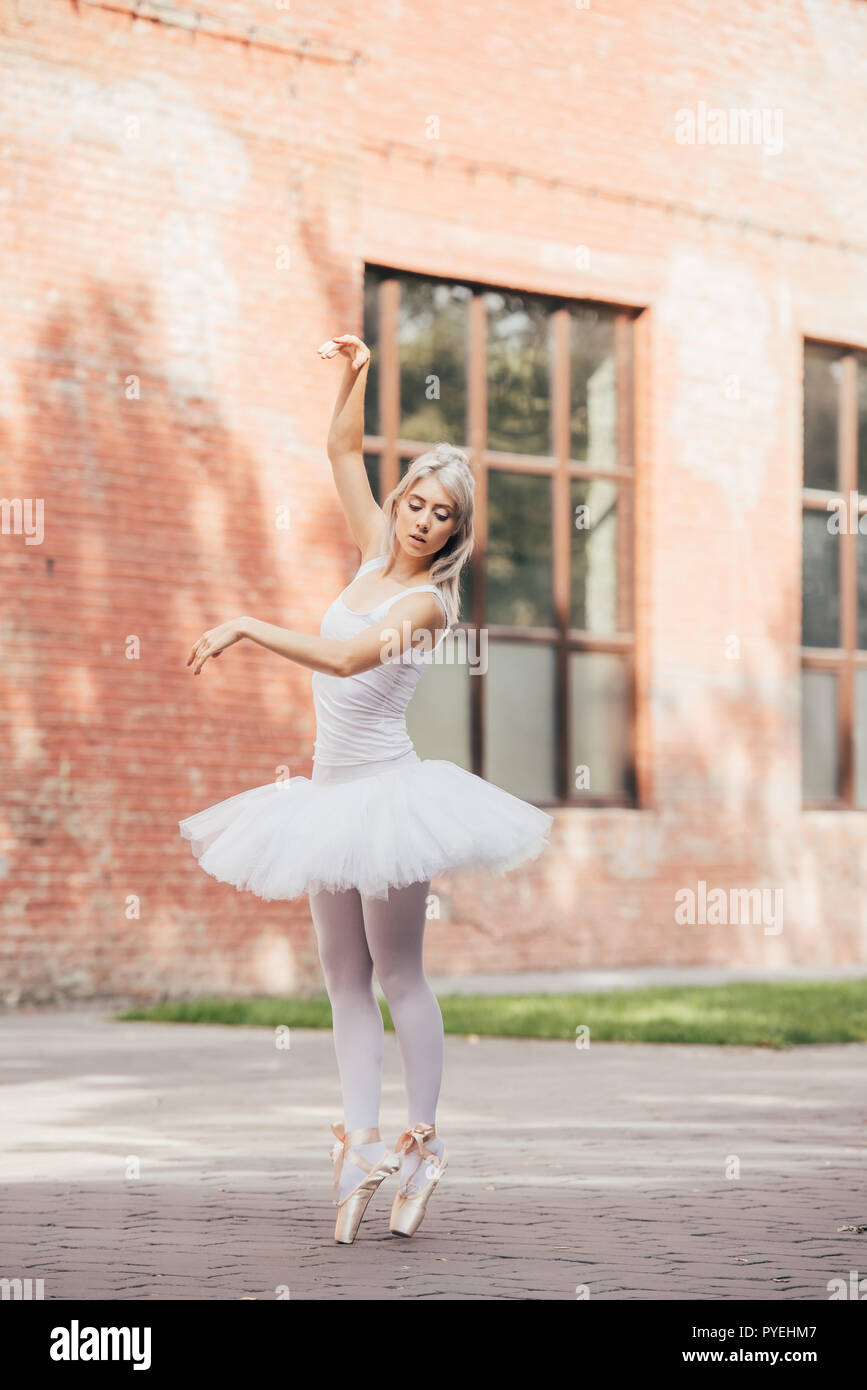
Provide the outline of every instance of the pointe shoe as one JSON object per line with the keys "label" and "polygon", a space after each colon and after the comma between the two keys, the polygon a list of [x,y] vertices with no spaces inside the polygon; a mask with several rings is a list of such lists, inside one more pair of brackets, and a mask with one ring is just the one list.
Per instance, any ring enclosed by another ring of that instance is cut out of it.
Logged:
{"label": "pointe shoe", "polygon": [[[333,1192],[337,1211],[334,1238],[337,1243],[350,1244],[354,1242],[361,1220],[371,1198],[383,1181],[400,1168],[400,1157],[395,1153],[387,1153],[373,1165],[351,1148],[352,1144],[367,1144],[382,1140],[378,1128],[358,1129],[347,1133],[342,1124],[335,1123],[330,1126],[337,1140],[330,1152],[335,1166]],[[339,1202],[337,1197],[344,1158],[368,1175]]]}
{"label": "pointe shoe", "polygon": [[424,1164],[428,1182],[417,1193],[410,1195],[399,1190],[394,1199],[390,1221],[390,1229],[392,1234],[410,1237],[416,1232],[424,1217],[429,1199],[447,1166],[447,1155],[444,1148],[441,1157],[425,1146],[435,1135],[435,1126],[428,1124],[419,1124],[401,1133],[395,1148],[395,1154],[398,1158],[415,1147],[421,1159],[420,1167]]}

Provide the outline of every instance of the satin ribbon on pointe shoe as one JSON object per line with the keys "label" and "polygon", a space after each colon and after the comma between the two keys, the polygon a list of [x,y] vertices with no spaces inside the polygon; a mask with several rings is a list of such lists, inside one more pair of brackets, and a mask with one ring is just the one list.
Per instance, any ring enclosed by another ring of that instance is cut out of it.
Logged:
{"label": "satin ribbon on pointe shoe", "polygon": [[[439,1168],[441,1161],[440,1156],[426,1146],[426,1142],[436,1135],[435,1125],[430,1124],[417,1124],[405,1130],[399,1137],[395,1146],[395,1152],[399,1154],[409,1153],[414,1147],[419,1154],[420,1162],[413,1171],[411,1181],[424,1159],[432,1160]],[[425,1174],[432,1181],[436,1179],[429,1174]]]}
{"label": "satin ribbon on pointe shoe", "polygon": [[431,1124],[418,1124],[403,1132],[397,1142],[395,1156],[399,1158],[414,1149],[418,1152],[421,1160],[407,1180],[407,1186],[411,1185],[419,1168],[426,1158],[429,1164],[426,1174],[427,1181],[418,1192],[411,1195],[400,1188],[395,1195],[390,1220],[391,1234],[407,1237],[413,1236],[418,1229],[424,1217],[430,1196],[437,1186],[447,1163],[446,1149],[439,1156],[428,1147],[428,1143],[435,1134],[435,1127]]}
{"label": "satin ribbon on pointe shoe", "polygon": [[369,1174],[374,1171],[374,1166],[361,1156],[352,1152],[352,1145],[371,1143],[381,1141],[379,1128],[358,1129],[347,1133],[341,1123],[332,1123],[331,1129],[338,1142],[333,1145],[330,1151],[330,1156],[335,1165],[333,1192],[334,1197],[338,1194],[344,1159],[348,1160],[361,1170]]}

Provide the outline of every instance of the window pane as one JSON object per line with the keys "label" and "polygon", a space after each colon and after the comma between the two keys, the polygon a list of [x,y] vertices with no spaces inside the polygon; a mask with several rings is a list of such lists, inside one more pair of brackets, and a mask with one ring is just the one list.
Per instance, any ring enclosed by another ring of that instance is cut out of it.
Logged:
{"label": "window pane", "polygon": [[856,540],[857,548],[857,584],[858,588],[857,603],[857,647],[862,650],[867,649],[867,534],[859,533]]}
{"label": "window pane", "polygon": [[856,670],[855,681],[855,776],[856,784],[855,797],[857,806],[867,809],[867,670]]}
{"label": "window pane", "polygon": [[406,718],[408,732],[420,757],[446,759],[472,772],[470,726],[470,682],[485,678],[469,674],[467,662],[457,660],[461,650],[458,639],[453,640],[447,636],[438,650],[444,655],[442,664],[433,663],[421,678],[410,701]]}
{"label": "window pane", "polygon": [[468,306],[472,293],[466,286],[439,282],[408,276],[401,278],[399,333],[401,419],[400,431],[403,438],[435,442],[443,439],[460,446],[467,440],[467,360]]}
{"label": "window pane", "polygon": [[618,490],[616,485],[600,479],[588,480],[573,479],[571,483],[572,514],[571,585],[571,625],[591,632],[615,632],[618,628],[617,506]]}
{"label": "window pane", "polygon": [[571,393],[571,455],[573,459],[601,468],[615,467],[617,462],[617,389],[614,342],[614,315],[609,311],[585,308],[572,310],[570,317]]}
{"label": "window pane", "polygon": [[485,681],[486,734],[484,777],[499,786],[527,800],[551,799],[556,791],[554,717],[555,655],[552,646],[489,640],[487,649],[488,665]]}
{"label": "window pane", "polygon": [[475,561],[471,558],[465,565],[460,574],[460,600],[459,621],[464,623],[471,624],[473,620],[474,583]]}
{"label": "window pane", "polygon": [[841,370],[839,349],[806,344],[804,360],[804,486],[833,491],[838,488],[837,473],[838,399]]}
{"label": "window pane", "polygon": [[573,652],[569,654],[570,721],[572,761],[570,772],[570,793],[591,795],[616,794],[632,795],[634,782],[629,756],[629,734],[631,707],[629,692],[629,672],[626,659],[616,654],[599,652]]}
{"label": "window pane", "polygon": [[378,300],[379,286],[381,277],[375,272],[366,269],[364,280],[363,312],[364,322],[363,336],[365,342],[371,350],[365,394],[364,412],[365,418],[364,427],[367,434],[379,434],[379,370],[378,366],[380,345]]}
{"label": "window pane", "polygon": [[404,439],[428,439],[432,444],[442,438],[459,446],[467,442],[467,308],[473,293],[464,285],[454,285],[408,275],[400,281],[399,335],[400,341],[400,432]]}
{"label": "window pane", "polygon": [[860,355],[858,359],[857,372],[858,426],[858,489],[860,494],[867,494],[867,356]]}
{"label": "window pane", "polygon": [[554,622],[552,564],[552,500],[550,475],[510,473],[504,470],[489,469],[488,481],[487,622],[515,626],[551,626]]}
{"label": "window pane", "polygon": [[805,798],[830,800],[838,797],[837,755],[837,678],[835,674],[821,671],[807,670],[802,672],[802,739],[803,789]]}
{"label": "window pane", "polygon": [[828,531],[829,513],[805,510],[803,517],[803,645],[812,647],[837,646],[839,642],[839,535]]}
{"label": "window pane", "polygon": [[499,451],[543,455],[551,454],[549,346],[549,304],[542,298],[490,291],[483,296],[487,311],[488,351],[488,448]]}
{"label": "window pane", "polygon": [[371,490],[376,501],[381,504],[380,481],[380,458],[379,454],[369,453],[364,453],[364,462]]}

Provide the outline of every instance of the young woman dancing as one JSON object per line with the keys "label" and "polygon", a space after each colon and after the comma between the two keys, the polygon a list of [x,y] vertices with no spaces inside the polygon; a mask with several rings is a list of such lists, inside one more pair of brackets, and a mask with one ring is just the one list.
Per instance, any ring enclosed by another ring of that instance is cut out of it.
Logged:
{"label": "young woman dancing", "polygon": [[[243,791],[178,823],[201,867],[215,878],[270,901],[308,895],[321,963],[332,1010],[334,1042],[344,1107],[343,1124],[332,1124],[337,1242],[351,1244],[372,1194],[391,1173],[401,1171],[390,1219],[391,1232],[409,1237],[417,1230],[448,1157],[435,1127],[443,1064],[443,1018],[423,968],[423,942],[430,878],[449,870],[483,868],[501,874],[540,854],[547,843],[553,817],[446,760],[419,758],[408,735],[404,715],[412,693],[459,614],[459,575],[473,548],[473,475],[465,452],[439,443],[416,458],[380,508],[370,490],[363,459],[363,404],[370,353],[361,339],[345,333],[319,347],[320,358],[346,358],[327,443],[339,500],[363,560],[353,580],[327,609],[317,638],[244,616],[207,631],[194,643],[187,662],[198,676],[207,660],[244,638],[312,670],[316,734],[312,778],[297,776]],[[374,969],[388,1003],[403,1061],[408,1103],[407,1126],[390,1152],[379,1131],[384,1024],[371,983]]]}

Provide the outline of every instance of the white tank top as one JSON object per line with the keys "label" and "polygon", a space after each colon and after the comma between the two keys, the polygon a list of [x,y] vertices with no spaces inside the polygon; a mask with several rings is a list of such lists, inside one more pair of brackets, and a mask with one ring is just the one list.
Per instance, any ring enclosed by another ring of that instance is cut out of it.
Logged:
{"label": "white tank top", "polygon": [[[396,758],[414,750],[405,724],[405,712],[417,684],[433,660],[434,652],[446,635],[445,631],[431,650],[402,653],[366,671],[342,678],[315,671],[312,684],[316,721],[315,762],[323,766],[341,766]],[[446,632],[451,626],[443,597],[435,584],[414,585],[387,598],[367,613],[355,613],[343,604],[343,596],[354,580],[367,570],[387,564],[388,556],[379,556],[361,565],[353,579],[328,608],[321,622],[320,636],[345,641],[381,621],[391,604],[408,593],[431,591],[437,595],[446,615]]]}

